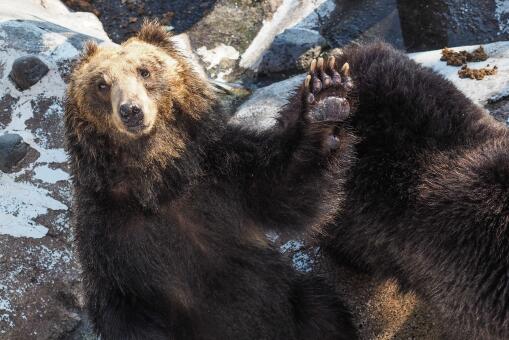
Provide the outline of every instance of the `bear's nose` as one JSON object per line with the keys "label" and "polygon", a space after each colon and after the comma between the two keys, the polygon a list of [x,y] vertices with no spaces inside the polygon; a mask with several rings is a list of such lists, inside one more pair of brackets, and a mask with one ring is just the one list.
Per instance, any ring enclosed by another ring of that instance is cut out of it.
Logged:
{"label": "bear's nose", "polygon": [[125,123],[129,123],[133,122],[138,121],[142,118],[142,111],[140,107],[138,105],[130,103],[125,103],[120,106],[119,110],[120,116],[123,122]]}

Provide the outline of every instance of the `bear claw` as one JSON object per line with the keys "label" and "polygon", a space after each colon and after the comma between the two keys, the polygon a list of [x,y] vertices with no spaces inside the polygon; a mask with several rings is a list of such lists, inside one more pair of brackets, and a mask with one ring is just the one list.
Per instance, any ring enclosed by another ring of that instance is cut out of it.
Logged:
{"label": "bear claw", "polygon": [[314,96],[309,89],[310,84],[312,77],[311,75],[307,75],[305,81],[305,89],[307,93],[307,98],[308,103],[314,103]]}
{"label": "bear claw", "polygon": [[337,88],[338,87],[341,85],[341,77],[339,73],[336,69],[335,60],[335,56],[334,58],[333,56],[329,58],[328,63],[328,69],[332,74],[332,82],[333,86]]}
{"label": "bear claw", "polygon": [[[337,66],[335,57],[331,56],[326,59],[323,58],[313,59],[310,66],[303,85],[303,100],[307,103],[304,115],[309,122],[332,123],[343,122],[349,117],[351,109],[349,101],[347,97],[349,93],[353,88],[353,82],[350,76],[350,67],[348,63],[344,63],[340,69]],[[326,150],[330,151],[338,148],[340,144],[340,138],[336,134],[335,129],[330,129],[330,125],[323,123],[323,141],[323,145]]]}
{"label": "bear claw", "polygon": [[306,97],[308,104],[315,104],[317,95],[322,91],[327,89],[332,86],[337,89],[347,93],[353,89],[353,82],[350,76],[350,67],[348,63],[344,63],[339,72],[337,69],[335,57],[331,56],[326,60],[321,57],[317,59],[313,59],[310,66],[308,74],[305,81],[305,90],[307,94]]}
{"label": "bear claw", "polygon": [[320,74],[320,78],[322,79],[322,85],[324,89],[329,88],[332,83],[331,77],[327,74],[325,69],[324,68],[324,60],[323,58],[319,58],[317,64],[318,69]]}

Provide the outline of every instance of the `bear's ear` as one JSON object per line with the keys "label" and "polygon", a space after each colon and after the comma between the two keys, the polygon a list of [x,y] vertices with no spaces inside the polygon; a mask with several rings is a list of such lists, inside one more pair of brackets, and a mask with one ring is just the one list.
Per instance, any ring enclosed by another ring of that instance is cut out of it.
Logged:
{"label": "bear's ear", "polygon": [[85,43],[85,44],[83,52],[81,56],[82,59],[86,59],[89,58],[95,54],[98,50],[98,46],[96,42],[91,40],[90,40]]}
{"label": "bear's ear", "polygon": [[154,20],[149,20],[145,19],[141,28],[137,35],[137,38],[145,42],[161,47],[169,49],[173,49],[173,44],[171,40],[172,34],[162,25],[158,21]]}

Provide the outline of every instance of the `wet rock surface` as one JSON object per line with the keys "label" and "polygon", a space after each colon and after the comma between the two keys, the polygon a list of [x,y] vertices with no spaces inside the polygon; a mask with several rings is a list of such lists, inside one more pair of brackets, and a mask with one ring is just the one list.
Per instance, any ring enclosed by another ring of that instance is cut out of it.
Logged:
{"label": "wet rock surface", "polygon": [[329,19],[325,21],[322,27],[322,33],[332,47],[342,47],[352,42],[366,42],[378,40],[382,40],[390,43],[399,48],[404,48],[404,44],[403,37],[400,26],[400,22],[396,0],[374,0],[358,1],[345,0],[337,2],[337,6]]}
{"label": "wet rock surface", "polygon": [[489,100],[485,106],[490,113],[493,117],[509,126],[509,96],[505,95],[507,96],[503,96]]}
{"label": "wet rock surface", "polygon": [[509,39],[509,28],[508,24],[509,8],[505,0],[464,1],[442,0],[420,1],[398,0],[398,6],[405,45],[408,51],[419,51],[437,49],[449,46],[459,46],[493,42]]}
{"label": "wet rock surface", "polygon": [[266,74],[295,70],[299,69],[304,70],[308,65],[306,61],[310,60],[319,56],[323,47],[327,45],[326,40],[316,31],[303,28],[289,28],[276,37],[269,50],[263,55],[261,63],[258,70],[259,73]]}
{"label": "wet rock surface", "polygon": [[24,56],[15,60],[12,66],[12,69],[9,75],[9,77],[16,85],[20,90],[25,90],[29,88],[36,83],[45,75],[46,75],[49,69],[40,59],[34,56]]}

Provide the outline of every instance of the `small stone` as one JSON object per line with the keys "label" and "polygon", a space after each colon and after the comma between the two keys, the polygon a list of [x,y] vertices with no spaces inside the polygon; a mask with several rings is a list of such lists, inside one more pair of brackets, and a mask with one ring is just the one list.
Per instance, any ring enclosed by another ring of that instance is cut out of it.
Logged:
{"label": "small stone", "polygon": [[14,82],[19,89],[23,91],[29,88],[36,83],[43,77],[48,73],[49,69],[40,59],[34,56],[24,56],[15,60],[13,64],[12,69],[9,75],[10,79]]}
{"label": "small stone", "polygon": [[22,137],[17,134],[5,134],[0,137],[0,170],[4,172],[11,172],[12,168],[16,166],[19,161],[23,159],[29,150],[29,145],[23,141]]}

